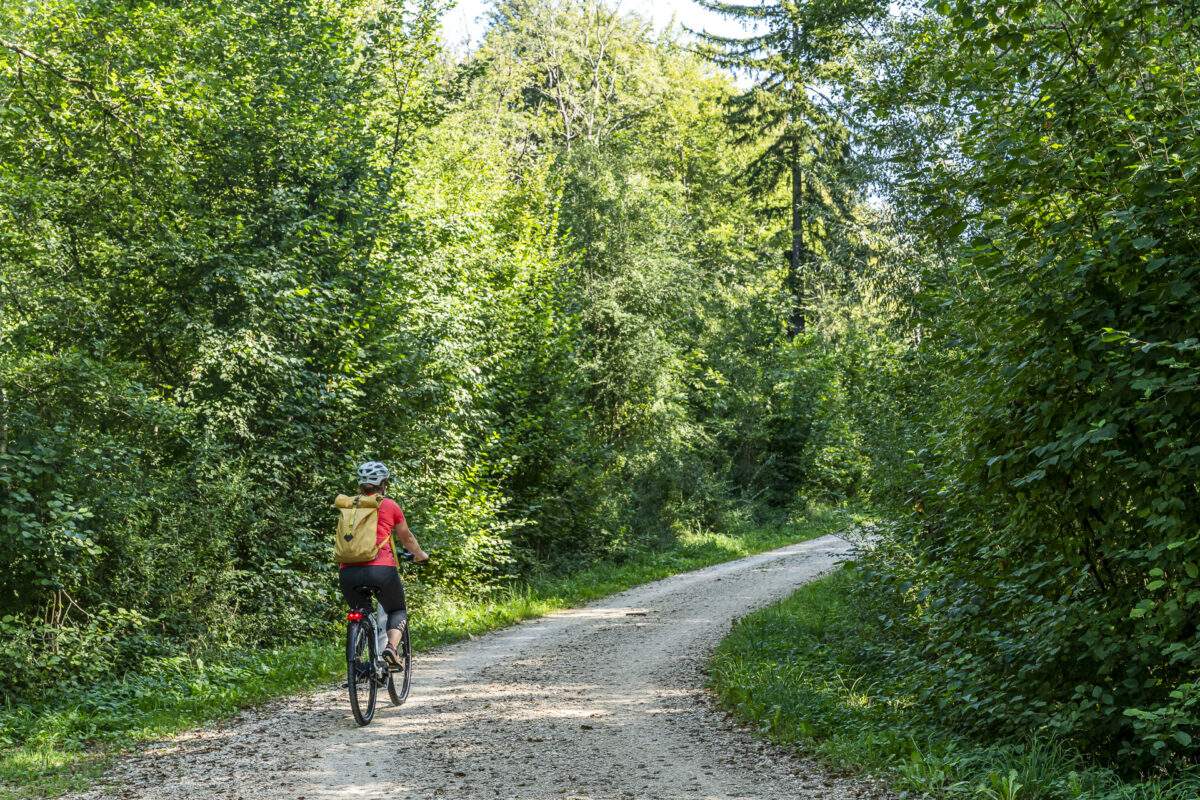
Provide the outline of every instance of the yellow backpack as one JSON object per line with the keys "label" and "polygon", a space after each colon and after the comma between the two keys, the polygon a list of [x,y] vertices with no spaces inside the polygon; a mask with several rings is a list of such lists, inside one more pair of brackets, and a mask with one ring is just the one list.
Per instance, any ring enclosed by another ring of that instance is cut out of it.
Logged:
{"label": "yellow backpack", "polygon": [[382,494],[350,497],[345,495],[338,495],[334,502],[340,513],[334,549],[334,561],[339,564],[360,564],[374,560],[382,546],[377,543],[377,524]]}

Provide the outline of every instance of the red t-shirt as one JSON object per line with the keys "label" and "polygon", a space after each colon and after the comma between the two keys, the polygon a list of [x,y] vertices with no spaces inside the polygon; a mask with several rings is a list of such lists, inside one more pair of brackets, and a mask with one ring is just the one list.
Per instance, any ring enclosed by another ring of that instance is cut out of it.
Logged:
{"label": "red t-shirt", "polygon": [[[389,536],[394,526],[405,519],[402,510],[391,498],[383,498],[378,509],[377,536],[376,544],[381,546],[375,560],[354,565],[368,565],[397,566],[391,547],[387,542]],[[349,566],[346,564],[340,564],[338,568]]]}

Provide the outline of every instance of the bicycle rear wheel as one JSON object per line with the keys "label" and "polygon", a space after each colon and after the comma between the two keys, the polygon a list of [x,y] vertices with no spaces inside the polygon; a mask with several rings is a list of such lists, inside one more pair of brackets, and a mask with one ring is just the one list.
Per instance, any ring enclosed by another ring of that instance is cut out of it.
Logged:
{"label": "bicycle rear wheel", "polygon": [[366,625],[357,621],[351,621],[347,629],[347,683],[352,713],[358,725],[364,726],[370,722],[375,710],[377,691],[377,683],[374,677],[374,662],[373,631],[368,631]]}
{"label": "bicycle rear wheel", "polygon": [[400,658],[401,670],[389,672],[388,691],[392,704],[398,706],[404,703],[409,693],[411,673],[411,651],[408,626],[405,624],[402,635],[400,650]]}

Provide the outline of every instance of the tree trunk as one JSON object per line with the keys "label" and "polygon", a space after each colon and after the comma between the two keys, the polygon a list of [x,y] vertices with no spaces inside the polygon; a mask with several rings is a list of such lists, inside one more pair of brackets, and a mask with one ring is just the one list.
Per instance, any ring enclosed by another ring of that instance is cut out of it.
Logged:
{"label": "tree trunk", "polygon": [[[6,456],[8,452],[9,424],[9,402],[6,386],[0,386],[0,456]],[[7,479],[7,461],[0,458],[0,478]],[[4,340],[0,335],[0,345]],[[5,480],[0,482],[8,482]]]}
{"label": "tree trunk", "polygon": [[802,212],[803,190],[803,178],[800,162],[800,143],[797,137],[793,142],[792,151],[792,217],[791,221],[792,231],[792,244],[790,259],[789,287],[791,291],[793,307],[790,322],[790,332],[793,337],[805,330],[803,267],[805,260],[803,233],[803,216]]}
{"label": "tree trunk", "polygon": [[[9,404],[6,387],[0,387],[0,456],[7,456],[8,448],[8,430]],[[4,465],[0,465],[0,472],[6,469]]]}

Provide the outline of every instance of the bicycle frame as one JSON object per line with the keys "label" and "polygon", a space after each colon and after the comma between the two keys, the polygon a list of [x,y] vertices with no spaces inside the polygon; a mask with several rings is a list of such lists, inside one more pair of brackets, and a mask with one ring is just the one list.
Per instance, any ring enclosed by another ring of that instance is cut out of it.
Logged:
{"label": "bicycle frame", "polygon": [[376,652],[382,654],[387,644],[387,614],[381,603],[377,599],[374,617],[376,638]]}
{"label": "bicycle frame", "polygon": [[[387,634],[387,614],[381,603],[377,599],[375,608],[373,612],[368,612],[365,616],[356,618],[364,622],[369,622],[374,625],[376,653],[381,654],[388,643]],[[349,614],[346,618],[350,619]]]}
{"label": "bicycle frame", "polygon": [[[411,678],[411,642],[407,626],[401,630],[397,656],[399,663],[385,660],[382,656],[388,645],[388,615],[378,597],[378,587],[367,585],[355,587],[357,593],[372,596],[375,602],[371,610],[352,608],[347,614],[347,687],[349,691],[351,708],[356,722],[361,726],[369,723],[374,714],[378,689],[385,688],[393,706],[403,705],[408,696]],[[369,631],[373,625],[374,640]],[[411,561],[411,555],[406,551],[405,556]]]}

